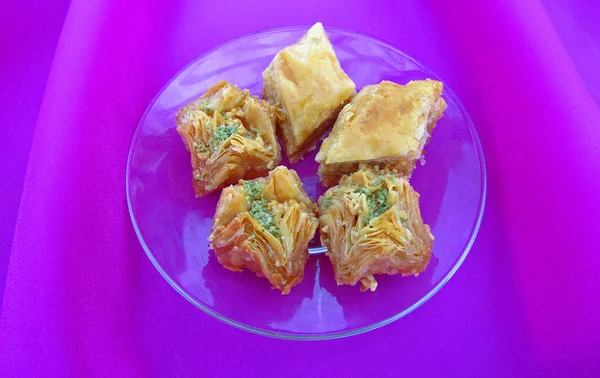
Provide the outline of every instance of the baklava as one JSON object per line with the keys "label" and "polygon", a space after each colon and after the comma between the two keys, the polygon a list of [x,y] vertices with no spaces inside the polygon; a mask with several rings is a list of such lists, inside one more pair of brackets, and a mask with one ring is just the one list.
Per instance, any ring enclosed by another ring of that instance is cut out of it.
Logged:
{"label": "baklava", "polygon": [[317,205],[306,193],[296,172],[281,165],[269,173],[268,177],[251,180],[241,180],[239,184],[223,189],[213,221],[213,227],[209,240],[219,262],[226,268],[233,271],[249,269],[261,277],[266,277],[274,288],[287,295],[292,287],[303,280],[304,268],[308,255],[308,245],[318,228]]}
{"label": "baklava", "polygon": [[275,127],[275,112],[269,103],[256,97],[234,85],[221,80],[211,87],[198,99],[190,103],[179,111],[176,117],[178,131],[191,155],[192,180],[196,198],[230,184],[236,183],[241,179],[249,179],[264,176],[280,162],[281,156],[280,148],[276,140]]}
{"label": "baklava", "polygon": [[334,269],[335,278],[338,284],[354,285],[360,281],[362,291],[370,290],[374,291],[377,287],[376,274],[390,274],[417,275],[425,270],[430,260],[434,238],[428,225],[424,224],[420,213],[418,193],[412,188],[407,179],[387,170],[372,169],[361,166],[360,170],[350,175],[343,176],[339,185],[329,189],[319,200],[321,242],[326,247]]}
{"label": "baklava", "polygon": [[342,175],[355,172],[361,163],[372,167],[376,165],[396,171],[399,176],[410,176],[417,161],[422,157],[424,146],[428,141],[437,122],[446,108],[446,103],[442,97],[443,83],[433,80],[419,80],[410,82],[404,86],[387,81],[374,85],[365,86],[340,113],[332,131],[323,142],[315,160],[320,163],[318,172],[324,186],[331,186],[337,184]]}
{"label": "baklava", "polygon": [[278,115],[278,132],[283,142],[289,161],[293,163],[301,159],[305,153],[313,149],[319,140],[329,131],[342,107],[355,95],[355,84],[342,69],[326,33],[321,23],[316,23],[297,43],[278,52],[274,59],[263,73],[263,83],[262,96],[276,107]]}

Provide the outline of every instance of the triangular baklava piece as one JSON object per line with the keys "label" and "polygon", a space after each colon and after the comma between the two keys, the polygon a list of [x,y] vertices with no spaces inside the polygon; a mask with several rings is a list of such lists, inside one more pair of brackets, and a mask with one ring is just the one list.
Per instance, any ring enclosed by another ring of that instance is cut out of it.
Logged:
{"label": "triangular baklava piece", "polygon": [[433,80],[419,80],[410,82],[403,86],[387,81],[374,85],[365,86],[340,113],[331,133],[324,141],[316,157],[316,161],[320,163],[319,174],[324,185],[329,186],[337,184],[342,175],[355,172],[361,163],[373,167],[386,167],[397,172],[398,176],[410,176],[417,160],[421,158],[424,146],[428,141],[437,121],[446,109],[446,104],[442,97],[443,83]]}
{"label": "triangular baklava piece", "polygon": [[301,159],[305,153],[313,149],[321,138],[329,131],[342,107],[355,95],[355,84],[342,69],[331,44],[321,23],[316,23],[297,43],[279,51],[271,63],[263,73],[263,97],[276,107],[278,114],[278,131],[282,139],[289,160],[293,163]]}

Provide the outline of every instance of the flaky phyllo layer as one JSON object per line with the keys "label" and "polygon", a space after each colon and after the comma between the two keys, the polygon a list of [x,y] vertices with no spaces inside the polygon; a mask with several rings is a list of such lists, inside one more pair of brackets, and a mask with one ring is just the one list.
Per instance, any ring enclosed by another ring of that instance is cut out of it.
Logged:
{"label": "flaky phyllo layer", "polygon": [[275,136],[275,113],[267,102],[250,95],[249,90],[243,90],[232,84],[221,81],[211,87],[197,100],[190,103],[177,113],[177,130],[191,155],[192,172],[194,188],[197,198],[214,190],[236,182],[243,178],[250,179],[263,176],[278,164],[281,159],[280,149]]}
{"label": "flaky phyllo layer", "polygon": [[324,141],[316,157],[316,161],[320,164],[318,173],[324,186],[337,185],[342,175],[352,173],[358,170],[360,165],[385,167],[397,171],[400,176],[411,176],[417,160],[421,159],[426,145],[437,122],[442,115],[447,105],[442,97],[443,83],[433,80],[418,80],[402,85],[387,81],[374,85],[365,86],[341,111],[330,133]]}
{"label": "flaky phyllo layer", "polygon": [[263,74],[263,98],[270,102],[278,111],[278,129],[289,160],[292,164],[302,159],[303,155],[314,148],[319,140],[329,131],[341,109],[355,95],[355,84],[342,69],[327,35],[321,23],[315,23],[296,44],[289,46],[278,52]]}
{"label": "flaky phyllo layer", "polygon": [[382,171],[361,166],[361,170],[342,178],[340,184],[329,189],[319,200],[321,237],[321,242],[326,246],[335,271],[335,277],[338,284],[354,285],[361,280],[361,290],[375,290],[377,286],[374,274],[391,274],[416,275],[425,270],[430,260],[434,239],[429,226],[424,224],[420,214],[418,193],[412,188],[407,179],[397,177],[395,173],[388,170]]}
{"label": "flaky phyllo layer", "polygon": [[303,280],[304,268],[308,255],[308,245],[318,227],[317,206],[308,196],[304,190],[296,172],[280,166],[271,171],[268,177],[251,180],[243,180],[237,185],[227,187],[222,192],[213,221],[213,228],[209,240],[220,263],[227,268],[234,271],[249,269],[261,277],[266,277],[274,288],[281,290],[283,294],[288,294],[291,288]]}

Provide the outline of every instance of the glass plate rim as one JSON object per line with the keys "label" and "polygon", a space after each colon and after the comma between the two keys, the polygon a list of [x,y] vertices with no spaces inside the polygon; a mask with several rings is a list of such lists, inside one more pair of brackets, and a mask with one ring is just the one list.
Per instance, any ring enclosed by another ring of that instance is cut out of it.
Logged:
{"label": "glass plate rim", "polygon": [[[311,25],[297,25],[293,26],[277,27],[259,30],[236,37],[218,45],[204,52],[187,64],[172,77],[161,88],[153,98],[142,115],[136,127],[128,153],[125,182],[128,211],[137,237],[146,255],[162,277],[182,296],[196,307],[217,319],[236,328],[259,335],[280,339],[307,341],[329,340],[343,338],[360,334],[385,326],[409,314],[421,306],[437,293],[454,275],[463,263],[472,248],[479,231],[485,209],[487,193],[487,175],[483,147],[471,118],[460,100],[445,82],[444,89],[455,101],[460,111],[465,117],[469,130],[477,151],[480,165],[481,183],[480,198],[477,217],[471,231],[471,235],[464,249],[456,263],[437,285],[429,291],[419,300],[398,314],[369,325],[339,332],[313,333],[290,333],[271,331],[241,323],[220,314],[191,296],[167,274],[155,258],[146,243],[138,226],[132,204],[130,189],[131,158],[135,149],[137,137],[148,114],[167,87],[177,78],[182,75],[197,63],[204,59],[215,51],[249,37],[290,31],[303,31],[308,29]],[[327,30],[333,30],[341,34],[358,35],[369,41],[398,53],[433,75],[433,78],[443,81],[440,77],[425,65],[392,45],[377,38],[364,33],[337,27],[327,27]]]}

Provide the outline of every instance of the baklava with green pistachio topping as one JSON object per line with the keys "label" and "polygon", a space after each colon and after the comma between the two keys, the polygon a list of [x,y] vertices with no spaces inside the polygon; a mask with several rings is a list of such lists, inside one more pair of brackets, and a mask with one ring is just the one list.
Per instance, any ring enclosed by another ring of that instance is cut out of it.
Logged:
{"label": "baklava with green pistachio topping", "polygon": [[368,168],[363,164],[358,171],[350,175],[343,176],[339,184],[329,189],[319,200],[321,243],[328,248],[327,254],[332,262],[337,283],[353,285],[361,281],[361,291],[374,290],[378,287],[374,274],[390,274],[417,275],[425,270],[430,260],[434,238],[428,225],[424,224],[420,214],[419,195],[411,186],[408,180],[387,169],[381,170],[377,167]]}
{"label": "baklava with green pistachio topping", "polygon": [[308,245],[318,228],[317,205],[306,193],[296,172],[281,165],[269,173],[268,177],[251,180],[241,180],[239,184],[224,188],[218,203],[209,240],[218,260],[225,268],[235,271],[249,269],[261,277],[266,277],[274,288],[281,290],[283,294],[288,294],[291,288],[303,280],[304,268],[308,255]]}
{"label": "baklava with green pistachio topping", "polygon": [[212,191],[237,182],[241,179],[251,179],[264,176],[270,170],[277,166],[281,159],[281,152],[275,136],[275,113],[269,103],[251,95],[248,90],[243,90],[232,84],[220,81],[208,89],[203,95],[180,110],[176,116],[177,130],[191,155],[193,184],[196,196],[200,197]]}

